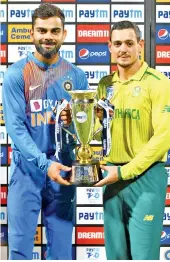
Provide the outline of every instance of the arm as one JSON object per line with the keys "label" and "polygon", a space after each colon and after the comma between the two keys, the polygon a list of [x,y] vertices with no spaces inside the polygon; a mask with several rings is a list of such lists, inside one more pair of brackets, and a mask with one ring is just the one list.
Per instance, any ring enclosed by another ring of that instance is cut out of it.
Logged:
{"label": "arm", "polygon": [[[46,154],[41,152],[38,148],[36,144],[32,139],[30,135],[26,126],[26,104],[24,94],[24,81],[22,77],[22,69],[18,67],[11,66],[8,70],[5,76],[3,84],[3,94],[2,92],[3,100],[3,105],[5,121],[7,131],[13,142],[17,148],[28,162],[32,162],[33,165],[35,165],[46,174],[48,169],[52,163],[54,168],[54,164],[51,160],[47,159]],[[51,170],[50,175],[53,176],[54,174]],[[56,169],[56,162],[55,167]],[[61,168],[62,170],[62,165]]]}
{"label": "arm", "polygon": [[26,114],[25,112],[26,108],[26,104],[24,94],[24,81],[22,77],[21,70],[22,69],[14,68],[9,68],[4,78],[2,95],[3,101],[3,106],[5,122],[7,131],[13,142],[17,148],[21,153],[27,161],[32,162],[41,169],[46,172],[49,165],[51,161],[46,159],[46,154],[41,152],[37,147],[35,143],[32,139],[29,133],[25,124],[26,120]]}
{"label": "arm", "polygon": [[169,80],[163,81],[160,80],[153,84],[153,85],[150,89],[150,97],[152,105],[152,126],[154,131],[154,135],[153,135],[145,146],[138,155],[127,164],[120,168],[120,173],[123,180],[134,178],[136,176],[141,174],[154,163],[161,160],[170,147],[170,84]]}

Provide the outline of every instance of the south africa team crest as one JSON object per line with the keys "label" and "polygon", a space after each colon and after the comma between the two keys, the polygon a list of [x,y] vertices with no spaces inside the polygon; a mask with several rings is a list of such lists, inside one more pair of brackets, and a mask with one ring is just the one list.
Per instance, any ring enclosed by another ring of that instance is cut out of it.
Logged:
{"label": "south africa team crest", "polygon": [[69,80],[67,80],[63,82],[63,86],[66,91],[71,91],[73,87],[73,83]]}
{"label": "south africa team crest", "polygon": [[107,87],[106,88],[106,99],[110,101],[113,97],[114,95],[114,86],[109,86]]}
{"label": "south africa team crest", "polygon": [[135,97],[139,96],[141,93],[141,87],[138,86],[134,87],[134,88],[132,92],[132,96]]}

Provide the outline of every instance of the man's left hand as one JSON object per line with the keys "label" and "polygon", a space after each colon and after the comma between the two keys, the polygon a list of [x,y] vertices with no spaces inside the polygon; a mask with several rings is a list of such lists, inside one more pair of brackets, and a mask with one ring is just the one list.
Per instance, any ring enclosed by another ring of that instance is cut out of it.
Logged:
{"label": "man's left hand", "polygon": [[100,165],[101,169],[107,171],[108,173],[106,177],[98,182],[98,183],[94,185],[94,186],[98,187],[114,183],[118,181],[119,180],[118,175],[118,167],[116,166],[106,166]]}

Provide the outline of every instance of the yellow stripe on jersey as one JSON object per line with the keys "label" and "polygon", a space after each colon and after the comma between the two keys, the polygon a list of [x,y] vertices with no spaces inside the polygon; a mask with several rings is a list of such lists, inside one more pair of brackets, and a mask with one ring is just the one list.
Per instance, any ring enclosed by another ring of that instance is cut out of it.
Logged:
{"label": "yellow stripe on jersey", "polygon": [[170,80],[160,72],[149,67],[145,61],[139,71],[127,81],[120,81],[117,71],[111,75],[102,78],[99,83],[98,90],[98,99],[103,98],[101,97],[107,98],[107,92],[109,86],[113,86],[113,95],[110,101],[115,107],[114,119],[113,119],[111,124],[112,144],[111,150],[109,155],[105,160],[112,163],[127,163],[120,168],[122,179],[130,179],[141,174],[151,165],[157,161],[166,161],[166,153],[170,147]]}

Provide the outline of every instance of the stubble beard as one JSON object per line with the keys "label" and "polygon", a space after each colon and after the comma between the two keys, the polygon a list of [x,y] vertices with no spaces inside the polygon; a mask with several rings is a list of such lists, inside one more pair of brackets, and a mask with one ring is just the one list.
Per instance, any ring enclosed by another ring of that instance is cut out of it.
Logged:
{"label": "stubble beard", "polygon": [[42,55],[45,59],[50,59],[52,58],[58,53],[61,46],[61,44],[55,45],[55,46],[52,50],[48,50],[42,47],[42,44],[38,43],[39,44],[35,44],[35,47],[38,53]]}

